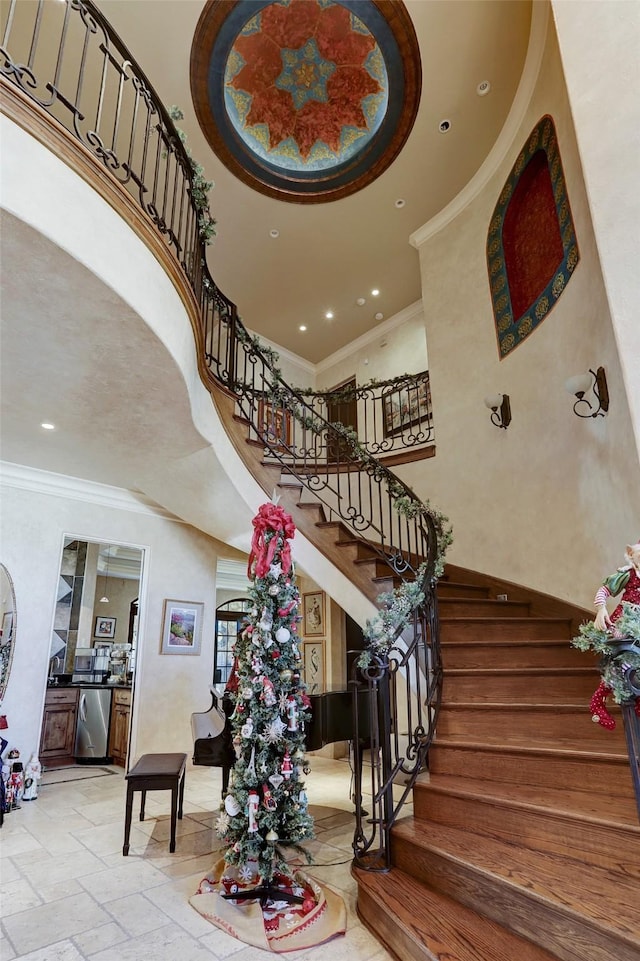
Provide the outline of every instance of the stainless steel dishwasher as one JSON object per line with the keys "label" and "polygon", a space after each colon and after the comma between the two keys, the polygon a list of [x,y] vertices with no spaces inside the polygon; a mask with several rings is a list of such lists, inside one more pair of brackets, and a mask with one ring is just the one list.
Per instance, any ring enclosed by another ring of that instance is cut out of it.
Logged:
{"label": "stainless steel dishwasher", "polygon": [[79,698],[75,746],[75,757],[79,760],[98,760],[103,762],[107,760],[109,728],[111,705],[111,689],[103,687],[95,688],[81,688]]}

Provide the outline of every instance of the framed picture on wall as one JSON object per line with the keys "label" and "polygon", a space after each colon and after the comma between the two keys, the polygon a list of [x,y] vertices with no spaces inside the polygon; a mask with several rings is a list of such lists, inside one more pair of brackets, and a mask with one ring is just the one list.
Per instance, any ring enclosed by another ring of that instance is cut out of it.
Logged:
{"label": "framed picture on wall", "polygon": [[269,402],[265,400],[260,400],[258,410],[258,421],[263,434],[275,450],[284,451],[291,446],[291,413],[281,407],[275,407]]}
{"label": "framed picture on wall", "polygon": [[307,686],[307,694],[317,694],[324,691],[325,683],[325,644],[324,640],[314,640],[303,642],[303,657],[304,679]]}
{"label": "framed picture on wall", "polygon": [[385,437],[394,436],[417,424],[428,422],[432,419],[430,388],[429,381],[423,381],[416,384],[406,385],[390,391],[382,396],[384,416],[383,423]]}
{"label": "framed picture on wall", "polygon": [[204,603],[165,599],[164,606],[163,626],[161,646],[161,654],[167,654],[200,655],[201,646],[202,624]]}
{"label": "framed picture on wall", "polygon": [[113,639],[115,636],[116,624],[116,617],[97,616],[95,619],[94,637],[97,638]]}
{"label": "framed picture on wall", "polygon": [[303,593],[303,636],[321,636],[325,634],[325,595],[322,591]]}

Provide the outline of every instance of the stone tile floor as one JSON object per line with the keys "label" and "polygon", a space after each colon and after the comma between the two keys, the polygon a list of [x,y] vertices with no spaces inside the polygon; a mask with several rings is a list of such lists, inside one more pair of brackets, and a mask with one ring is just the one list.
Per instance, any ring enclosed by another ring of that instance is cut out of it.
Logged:
{"label": "stone tile floor", "polygon": [[[221,773],[218,768],[188,767],[183,820],[178,822],[176,853],[168,853],[170,792],[148,793],[144,823],[137,820],[140,795],[135,796],[129,857],[122,857],[125,787],[122,768],[112,768],[114,775],[40,786],[39,797],[7,815],[0,833],[0,961],[85,961],[223,961],[261,961],[278,956],[242,943],[206,921],[187,902],[213,864],[220,844],[213,829],[220,799]],[[392,961],[392,957],[360,922],[356,913],[356,886],[350,872],[353,819],[349,797],[351,774],[348,762],[312,756],[312,773],[305,779],[317,837],[310,847],[318,864],[307,869],[312,876],[340,893],[346,902],[348,918],[347,934],[320,946],[284,956],[294,961]]]}

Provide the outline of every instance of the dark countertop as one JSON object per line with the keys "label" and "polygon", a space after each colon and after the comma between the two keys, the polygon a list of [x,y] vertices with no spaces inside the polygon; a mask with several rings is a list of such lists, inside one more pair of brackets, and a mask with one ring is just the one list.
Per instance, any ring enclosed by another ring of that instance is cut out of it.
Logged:
{"label": "dark countertop", "polygon": [[47,682],[47,689],[66,689],[70,688],[77,689],[104,689],[131,690],[133,685],[129,684],[100,683],[86,682],[77,682],[62,684],[54,684]]}

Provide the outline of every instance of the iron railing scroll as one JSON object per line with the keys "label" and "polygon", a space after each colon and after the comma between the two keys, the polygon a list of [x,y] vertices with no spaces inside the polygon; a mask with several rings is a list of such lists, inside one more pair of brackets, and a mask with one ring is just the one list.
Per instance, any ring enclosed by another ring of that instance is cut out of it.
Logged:
{"label": "iron railing scroll", "polygon": [[[403,450],[420,448],[434,443],[434,430],[429,375],[426,370],[415,374],[407,374],[384,381],[379,381],[331,391],[300,391],[313,413],[326,420],[333,420],[329,413],[338,396],[341,403],[351,402],[356,414],[358,442],[367,452],[379,457]],[[320,446],[317,452],[320,458],[331,455]]]}
{"label": "iron railing scroll", "polygon": [[[87,0],[66,0],[62,3],[10,1],[2,6],[0,26],[2,41],[0,76],[25,99],[65,128],[134,200],[164,240],[187,279],[200,306],[201,336],[209,379],[234,394],[238,411],[289,479],[300,485],[300,496],[322,503],[330,517],[338,518],[405,582],[414,581],[419,570],[422,601],[415,607],[411,623],[393,639],[387,654],[374,658],[364,674],[370,694],[371,786],[373,813],[369,818],[358,800],[354,850],[356,861],[373,870],[389,866],[389,831],[427,756],[440,704],[441,676],[434,574],[438,546],[434,520],[410,489],[344,429],[328,420],[322,407],[283,382],[272,354],[249,335],[238,316],[236,307],[219,289],[209,273],[200,225],[201,209],[194,200],[192,165],[172,120],[142,70],[95,5]],[[426,387],[413,382],[402,385],[405,397],[426,396]],[[414,407],[411,424],[396,420],[397,434],[421,424]],[[393,789],[401,780],[400,799],[394,802]],[[366,793],[364,782],[358,782],[356,794]]]}

